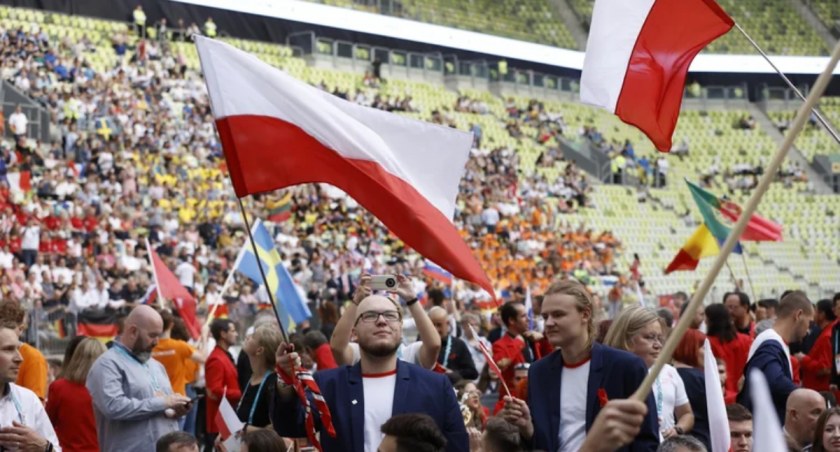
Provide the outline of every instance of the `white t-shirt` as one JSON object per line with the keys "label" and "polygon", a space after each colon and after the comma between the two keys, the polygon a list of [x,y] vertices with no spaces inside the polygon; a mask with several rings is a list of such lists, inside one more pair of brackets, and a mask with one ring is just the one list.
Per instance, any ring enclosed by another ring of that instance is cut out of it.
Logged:
{"label": "white t-shirt", "polygon": [[369,376],[363,375],[364,413],[364,444],[365,452],[376,452],[384,436],[381,432],[381,426],[392,416],[393,401],[396,379],[396,370],[384,375],[380,374]]}
{"label": "white t-shirt", "polygon": [[[401,344],[397,351],[397,356],[400,360],[414,364],[421,365],[419,361],[419,351],[422,346],[422,341],[417,341],[407,345]],[[351,347],[353,354],[353,359],[352,366],[359,362],[361,358],[359,344],[355,342],[350,342],[349,345]]]}
{"label": "white t-shirt", "polygon": [[22,238],[21,247],[24,250],[38,250],[40,241],[40,226],[28,226],[23,229],[23,234]]}
{"label": "white t-shirt", "polygon": [[193,288],[195,285],[195,279],[196,269],[191,263],[184,261],[179,264],[176,268],[174,274],[179,278],[179,282],[186,287]]}
{"label": "white t-shirt", "polygon": [[586,434],[586,410],[587,406],[586,399],[591,360],[587,360],[584,364],[573,367],[564,366],[561,376],[560,415],[559,437],[560,451],[567,452],[579,451],[584,441]]}
{"label": "white t-shirt", "polygon": [[[663,368],[653,385],[653,391],[656,402],[657,411],[661,433],[675,426],[675,408],[689,403],[684,384],[676,369],[673,366],[666,364]],[[660,434],[660,440],[664,440]]]}
{"label": "white t-shirt", "polygon": [[10,116],[8,121],[13,134],[17,135],[21,135],[26,133],[27,126],[28,124],[28,120],[25,114],[21,112],[22,113],[14,113]]}

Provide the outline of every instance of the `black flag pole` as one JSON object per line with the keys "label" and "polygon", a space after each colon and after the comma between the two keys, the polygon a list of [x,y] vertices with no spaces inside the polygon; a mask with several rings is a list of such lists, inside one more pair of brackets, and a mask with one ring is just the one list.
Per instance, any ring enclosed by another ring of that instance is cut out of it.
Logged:
{"label": "black flag pole", "polygon": [[258,250],[252,232],[250,223],[241,197],[237,197],[240,208],[246,228],[246,229],[262,280],[270,301],[284,342],[288,344],[289,342],[288,335],[283,326],[283,323],[280,318],[279,313],[274,295],[268,285],[266,276],[260,259]]}
{"label": "black flag pole", "polygon": [[[780,76],[785,82],[794,92],[801,101],[806,101],[806,98],[803,94],[792,82],[772,61],[766,53],[748,33],[736,22],[733,23],[736,28],[750,43]],[[840,137],[838,134],[825,119],[822,114],[818,111],[818,107],[814,106],[811,110],[817,119],[838,144],[840,144]]]}

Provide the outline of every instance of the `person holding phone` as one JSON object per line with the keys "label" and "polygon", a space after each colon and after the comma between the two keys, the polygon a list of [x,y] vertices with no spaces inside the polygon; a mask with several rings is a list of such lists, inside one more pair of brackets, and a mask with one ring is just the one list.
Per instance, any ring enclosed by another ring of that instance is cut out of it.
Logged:
{"label": "person holding phone", "polygon": [[144,452],[150,450],[150,445],[166,434],[179,429],[177,419],[189,412],[191,405],[190,399],[173,391],[164,366],[150,356],[163,332],[163,321],[158,312],[148,305],[140,305],[133,309],[125,320],[123,332],[114,342],[112,347],[95,361],[88,375],[86,386],[92,397],[100,449],[105,451]]}
{"label": "person holding phone", "polygon": [[431,369],[435,367],[442,344],[441,338],[431,320],[423,308],[418,302],[413,286],[409,278],[403,275],[379,275],[373,276],[364,273],[360,279],[359,285],[354,293],[353,303],[348,303],[334,330],[330,341],[330,345],[336,362],[339,366],[356,364],[361,360],[360,344],[351,341],[352,333],[357,314],[357,308],[361,301],[372,294],[374,290],[384,290],[396,294],[402,299],[415,322],[420,340],[406,345],[400,345],[397,351],[397,356],[400,360],[421,366],[426,369]]}

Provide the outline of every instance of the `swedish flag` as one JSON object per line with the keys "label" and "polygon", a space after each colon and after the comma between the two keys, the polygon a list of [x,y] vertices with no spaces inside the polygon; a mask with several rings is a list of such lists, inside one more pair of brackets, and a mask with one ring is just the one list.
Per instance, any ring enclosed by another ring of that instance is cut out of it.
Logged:
{"label": "swedish flag", "polygon": [[[267,282],[268,288],[274,296],[276,303],[275,308],[283,324],[284,329],[288,329],[295,324],[303,322],[311,317],[311,313],[301,293],[283,264],[279,253],[275,247],[273,239],[263,223],[258,219],[252,227],[252,233]],[[257,265],[257,261],[250,242],[246,240],[234,269],[262,286],[263,280]]]}

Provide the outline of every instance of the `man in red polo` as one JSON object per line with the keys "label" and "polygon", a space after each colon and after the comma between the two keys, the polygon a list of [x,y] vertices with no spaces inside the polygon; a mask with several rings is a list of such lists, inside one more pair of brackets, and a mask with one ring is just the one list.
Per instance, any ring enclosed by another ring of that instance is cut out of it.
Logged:
{"label": "man in red polo", "polygon": [[234,322],[228,319],[217,319],[211,324],[210,331],[216,343],[206,362],[205,367],[207,399],[206,404],[206,432],[205,443],[209,451],[214,449],[214,442],[219,430],[215,423],[215,419],[223,396],[235,407],[241,396],[241,391],[238,384],[238,376],[235,362],[227,349],[236,343],[238,335]]}

